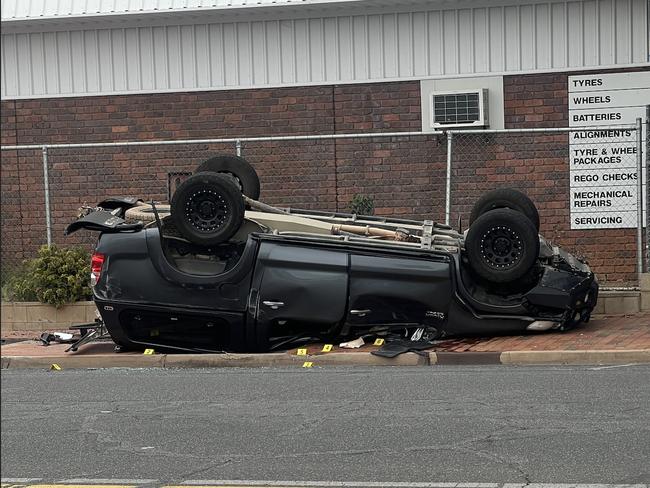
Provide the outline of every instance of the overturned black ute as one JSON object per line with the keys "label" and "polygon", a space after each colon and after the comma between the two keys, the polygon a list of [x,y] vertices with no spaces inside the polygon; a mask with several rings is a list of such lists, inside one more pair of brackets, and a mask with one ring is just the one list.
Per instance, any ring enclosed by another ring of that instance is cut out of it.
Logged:
{"label": "overturned black ute", "polygon": [[267,351],[315,340],[346,340],[366,334],[385,334],[398,330],[420,330],[419,339],[430,340],[448,335],[564,329],[588,320],[597,300],[598,285],[587,264],[538,236],[539,218],[535,205],[523,194],[513,189],[500,189],[487,193],[474,205],[468,230],[462,233],[435,222],[274,208],[258,201],[260,184],[255,173],[245,159],[221,155],[203,163],[196,173],[179,186],[170,205],[146,205],[135,199],[114,199],[99,203],[67,228],[68,234],[82,228],[101,231],[92,262],[93,298],[114,341],[124,348],[146,348],[195,351]]}

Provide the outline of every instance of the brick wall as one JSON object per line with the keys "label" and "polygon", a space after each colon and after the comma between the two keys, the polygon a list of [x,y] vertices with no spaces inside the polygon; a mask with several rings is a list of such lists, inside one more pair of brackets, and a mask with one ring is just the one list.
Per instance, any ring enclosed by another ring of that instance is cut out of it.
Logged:
{"label": "brick wall", "polygon": [[[419,81],[250,90],[2,101],[2,144],[13,144],[113,141],[359,132],[420,131],[421,125]],[[262,180],[262,199],[274,205],[346,211],[354,193],[373,196],[377,214],[444,219],[446,138],[416,137],[249,143],[243,146],[243,154],[253,163]],[[473,201],[485,190],[500,186],[516,186],[526,191],[540,207],[542,232],[562,245],[587,255],[603,281],[635,280],[634,229],[569,231],[568,136],[561,134],[457,136],[454,146],[453,223],[459,215],[466,224]],[[174,171],[192,171],[201,161],[219,152],[234,153],[234,146],[200,145],[86,149],[56,149],[49,152],[52,199],[53,236],[56,243],[93,242],[92,234],[63,238],[63,227],[73,219],[76,208],[83,203],[93,204],[106,196],[133,195],[160,200],[167,199],[167,173]],[[2,154],[2,260],[31,255],[45,240],[41,151]],[[567,125],[567,73],[503,77],[506,127],[559,127]]]}
{"label": "brick wall", "polygon": [[[6,102],[8,109],[3,111],[3,134],[9,143],[29,144],[166,139],[189,139],[310,134],[359,131],[420,131],[419,82],[209,92],[23,100]],[[373,196],[377,214],[397,214],[442,219],[444,214],[444,148],[434,136],[413,138],[369,139],[246,143],[242,150],[261,176],[263,199],[272,204],[299,208],[347,210],[354,193]],[[106,196],[137,195],[148,199],[167,200],[167,173],[193,170],[200,162],[220,152],[234,153],[234,145],[202,145],[187,145],[103,148],[97,149],[52,149],[48,152],[54,241],[58,243],[93,243],[95,236],[82,232],[65,239],[62,230],[73,219],[78,205],[95,203]],[[7,189],[6,197],[23,199],[22,212],[7,208],[7,215],[14,219],[3,221],[3,229],[25,256],[31,256],[45,240],[41,151],[19,152],[20,159],[3,161],[3,171],[20,176],[20,188]]]}
{"label": "brick wall", "polygon": [[[23,259],[22,248],[20,192],[20,177],[18,169],[17,151],[3,151],[1,160],[0,197],[0,220],[2,224],[1,237],[2,260],[9,259],[14,262],[19,262]],[[15,103],[11,101],[2,101],[0,108],[0,140],[2,145],[11,145],[16,143]]]}

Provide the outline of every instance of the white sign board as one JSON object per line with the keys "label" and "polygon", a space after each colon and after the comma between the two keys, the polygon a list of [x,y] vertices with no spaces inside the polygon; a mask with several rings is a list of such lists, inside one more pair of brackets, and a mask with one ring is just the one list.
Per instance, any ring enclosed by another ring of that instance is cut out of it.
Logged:
{"label": "white sign board", "polygon": [[[646,105],[650,105],[650,71],[640,72],[570,76],[568,80],[569,126],[574,127],[603,127],[602,131],[597,129],[571,132],[569,141],[571,229],[629,228],[637,227],[637,187],[638,183],[637,164],[636,131],[612,127],[623,124],[635,124],[638,117],[645,121]],[[646,201],[646,169],[647,155],[643,153],[643,201]],[[644,124],[642,147],[646,147],[647,124]]]}

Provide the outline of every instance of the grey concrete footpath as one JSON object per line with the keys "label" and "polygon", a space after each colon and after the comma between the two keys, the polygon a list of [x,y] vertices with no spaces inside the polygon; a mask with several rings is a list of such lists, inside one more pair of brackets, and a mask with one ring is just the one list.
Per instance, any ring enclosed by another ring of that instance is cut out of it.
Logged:
{"label": "grey concrete footpath", "polygon": [[310,367],[333,366],[414,366],[476,364],[499,364],[522,365],[541,364],[556,365],[560,364],[573,365],[612,365],[642,363],[650,363],[650,350],[646,349],[633,350],[533,351],[475,352],[437,352],[405,353],[393,358],[386,358],[373,355],[368,352],[336,352],[302,356],[285,353],[250,354],[169,354],[139,355],[49,356],[45,357],[25,356],[5,356],[1,358],[1,369],[36,368],[50,368],[54,363],[64,369],[113,368],[177,368],[272,367],[294,365],[300,368],[308,362]]}

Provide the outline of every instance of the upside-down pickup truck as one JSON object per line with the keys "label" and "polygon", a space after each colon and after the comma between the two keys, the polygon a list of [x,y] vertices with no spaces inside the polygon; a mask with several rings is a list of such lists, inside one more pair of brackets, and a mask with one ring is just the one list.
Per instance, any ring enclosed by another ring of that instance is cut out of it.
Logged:
{"label": "upside-down pickup truck", "polygon": [[192,351],[268,351],[306,341],[353,338],[368,332],[424,327],[434,336],[565,329],[588,320],[597,300],[598,285],[587,263],[549,243],[538,234],[539,216],[529,197],[512,189],[498,189],[484,195],[475,205],[467,232],[461,232],[435,222],[274,208],[259,202],[259,180],[244,159],[223,155],[206,162],[176,190],[170,205],[146,205],[135,199],[113,199],[102,202],[68,227],[67,234],[83,228],[100,231],[92,262],[91,280],[94,300],[113,340],[125,349],[149,348]]}

